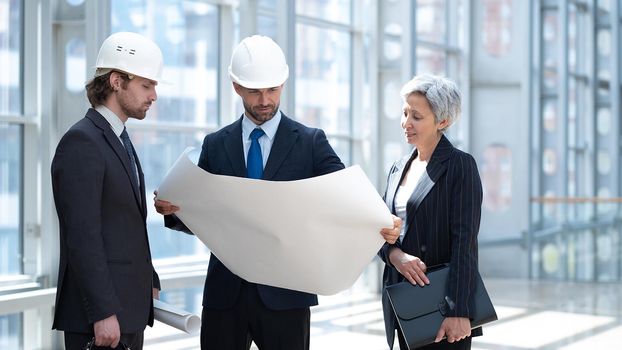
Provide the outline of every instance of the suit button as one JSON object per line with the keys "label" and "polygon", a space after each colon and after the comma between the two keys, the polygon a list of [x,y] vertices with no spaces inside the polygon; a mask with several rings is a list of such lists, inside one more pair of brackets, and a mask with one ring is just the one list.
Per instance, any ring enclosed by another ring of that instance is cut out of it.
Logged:
{"label": "suit button", "polygon": [[423,252],[427,251],[426,250],[426,246],[424,245],[423,245],[420,247],[420,251]]}

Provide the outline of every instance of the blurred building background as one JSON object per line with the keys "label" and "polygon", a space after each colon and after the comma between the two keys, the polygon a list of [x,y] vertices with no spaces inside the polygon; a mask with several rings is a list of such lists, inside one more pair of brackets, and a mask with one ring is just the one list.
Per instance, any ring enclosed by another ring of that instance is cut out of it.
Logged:
{"label": "blurred building background", "polygon": [[[480,268],[501,317],[473,346],[482,349],[622,349],[622,326],[621,130],[621,0],[0,0],[0,349],[62,349],[62,337],[51,329],[58,260],[58,227],[51,189],[49,170],[55,146],[67,128],[82,117],[88,105],[83,86],[91,76],[100,43],[113,31],[135,31],[150,37],[162,48],[165,61],[164,79],[172,84],[158,86],[159,99],[144,121],[127,124],[145,172],[148,198],[185,147],[200,147],[204,135],[236,120],[243,110],[226,72],[233,47],[244,37],[257,33],[272,37],[286,52],[291,71],[281,103],[282,111],[303,123],[325,129],[332,145],[346,165],[359,164],[382,193],[389,166],[408,150],[399,125],[402,104],[398,89],[417,73],[443,74],[458,82],[463,94],[463,116],[447,133],[453,144],[475,156],[485,189],[480,237]],[[379,309],[380,261],[374,261],[351,290],[325,299],[312,312],[312,349],[386,349]],[[163,300],[198,313],[209,252],[196,238],[166,229],[151,204],[148,222],[152,252],[164,286]],[[160,324],[158,330],[147,331],[147,349],[198,349],[198,338],[185,336]]]}

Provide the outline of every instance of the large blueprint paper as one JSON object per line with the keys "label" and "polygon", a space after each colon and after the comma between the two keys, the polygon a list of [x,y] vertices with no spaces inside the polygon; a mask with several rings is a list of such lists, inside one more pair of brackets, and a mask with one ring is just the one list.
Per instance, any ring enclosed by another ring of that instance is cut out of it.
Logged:
{"label": "large blueprint paper", "polygon": [[189,148],[180,157],[169,171],[159,188],[158,198],[172,202],[181,208],[176,214],[193,233],[235,274],[251,282],[325,295],[334,294],[351,286],[384,243],[379,231],[382,227],[393,227],[392,217],[383,201],[360,167],[355,166],[330,174],[308,179],[284,182],[268,181],[210,174],[197,166],[188,158]]}

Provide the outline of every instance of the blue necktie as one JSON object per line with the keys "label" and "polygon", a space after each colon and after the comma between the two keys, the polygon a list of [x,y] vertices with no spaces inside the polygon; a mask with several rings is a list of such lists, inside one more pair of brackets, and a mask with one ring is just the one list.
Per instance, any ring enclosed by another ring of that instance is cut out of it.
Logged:
{"label": "blue necktie", "polygon": [[261,179],[263,172],[263,162],[261,150],[258,139],[266,133],[260,128],[256,128],[250,133],[251,144],[248,152],[247,159],[247,177],[255,179]]}
{"label": "blue necktie", "polygon": [[132,180],[137,187],[140,188],[140,186],[137,175],[137,168],[136,161],[134,155],[134,149],[128,134],[125,127],[120,136],[129,159],[131,169],[130,174]]}

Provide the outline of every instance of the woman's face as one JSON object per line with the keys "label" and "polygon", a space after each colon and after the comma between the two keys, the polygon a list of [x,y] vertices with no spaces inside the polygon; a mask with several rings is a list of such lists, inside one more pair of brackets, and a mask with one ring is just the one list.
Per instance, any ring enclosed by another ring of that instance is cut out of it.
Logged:
{"label": "woman's face", "polygon": [[435,145],[441,135],[439,130],[444,128],[448,124],[446,120],[436,124],[436,119],[425,96],[418,93],[412,93],[406,100],[403,107],[403,114],[401,120],[401,125],[404,131],[407,143],[414,145],[419,148],[428,145]]}

